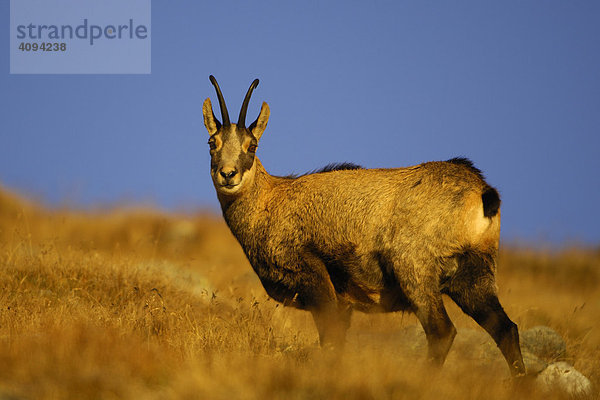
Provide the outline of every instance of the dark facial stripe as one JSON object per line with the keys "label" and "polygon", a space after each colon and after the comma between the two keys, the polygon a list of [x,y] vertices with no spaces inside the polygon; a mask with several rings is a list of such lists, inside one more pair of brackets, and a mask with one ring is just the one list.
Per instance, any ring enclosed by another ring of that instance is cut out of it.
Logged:
{"label": "dark facial stripe", "polygon": [[[228,152],[232,151],[237,152],[237,158],[234,163],[236,168],[241,175],[252,167],[254,160],[255,154],[250,152],[245,152],[242,147],[244,143],[248,141],[256,146],[257,142],[248,129],[239,129],[231,127],[230,129],[225,128],[216,134],[221,136],[222,145],[219,150],[213,152],[211,160],[211,169],[214,171],[220,169],[227,160],[223,160],[223,152],[226,148]],[[229,146],[233,144],[237,145],[235,149],[231,149]]]}

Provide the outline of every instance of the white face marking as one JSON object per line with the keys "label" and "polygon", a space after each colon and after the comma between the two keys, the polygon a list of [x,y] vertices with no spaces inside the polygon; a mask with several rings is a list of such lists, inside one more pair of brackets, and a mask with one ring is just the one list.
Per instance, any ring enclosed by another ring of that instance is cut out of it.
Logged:
{"label": "white face marking", "polygon": [[225,141],[221,150],[221,161],[222,167],[234,166],[238,159],[241,151],[241,144],[238,136],[235,132],[231,132],[228,136],[228,139]]}

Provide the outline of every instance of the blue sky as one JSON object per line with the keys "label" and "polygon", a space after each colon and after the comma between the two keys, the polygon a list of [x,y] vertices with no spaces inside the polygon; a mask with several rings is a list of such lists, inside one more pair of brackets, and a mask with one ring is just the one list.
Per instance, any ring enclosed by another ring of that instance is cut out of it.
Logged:
{"label": "blue sky", "polygon": [[0,32],[0,184],[51,204],[93,207],[123,203],[151,203],[167,209],[219,209],[209,174],[208,137],[202,122],[201,105],[206,96],[216,100],[208,75],[217,76],[232,115],[236,115],[246,90],[254,77],[262,80],[251,101],[247,120],[255,119],[262,101],[268,101],[272,115],[257,155],[273,175],[307,171],[331,162],[352,161],[367,167],[397,167],[458,156],[470,157],[503,196],[503,240],[599,243],[600,159],[600,1],[526,1],[489,2],[473,1],[302,2],[152,1],[152,73],[148,75],[9,75],[9,0],[0,3],[3,28]]}

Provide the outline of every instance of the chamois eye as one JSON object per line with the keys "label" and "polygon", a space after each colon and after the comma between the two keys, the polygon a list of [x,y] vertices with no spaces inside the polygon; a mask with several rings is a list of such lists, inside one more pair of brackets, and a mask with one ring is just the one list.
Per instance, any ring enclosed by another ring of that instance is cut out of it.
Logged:
{"label": "chamois eye", "polygon": [[216,143],[213,141],[212,140],[208,141],[208,142],[210,150],[215,150],[216,148]]}
{"label": "chamois eye", "polygon": [[248,148],[248,152],[255,153],[257,149],[257,145],[250,145]]}

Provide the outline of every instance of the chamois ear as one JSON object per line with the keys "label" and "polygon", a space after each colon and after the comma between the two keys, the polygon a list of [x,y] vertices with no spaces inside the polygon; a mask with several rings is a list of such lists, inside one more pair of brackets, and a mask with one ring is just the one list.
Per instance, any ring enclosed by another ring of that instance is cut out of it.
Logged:
{"label": "chamois ear", "polygon": [[255,121],[250,125],[249,129],[255,138],[259,140],[266,128],[269,119],[270,113],[270,109],[267,103],[263,102],[259,115],[256,121]]}
{"label": "chamois ear", "polygon": [[203,102],[203,114],[205,127],[206,127],[209,134],[211,135],[215,134],[220,127],[221,127],[221,123],[217,120],[213,112],[212,105],[209,97]]}

